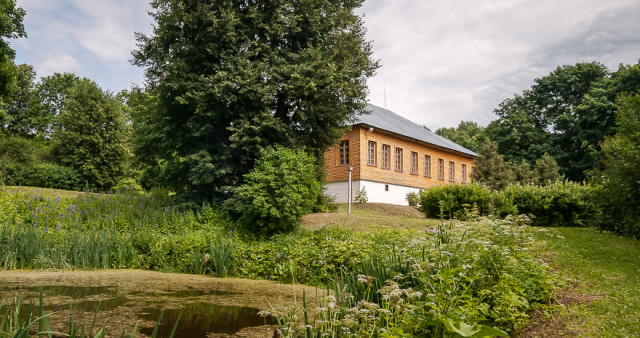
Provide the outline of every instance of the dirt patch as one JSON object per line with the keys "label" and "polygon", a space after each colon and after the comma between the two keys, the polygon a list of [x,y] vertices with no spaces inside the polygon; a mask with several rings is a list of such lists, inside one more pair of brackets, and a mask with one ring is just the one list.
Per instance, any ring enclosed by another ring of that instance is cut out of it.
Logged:
{"label": "dirt patch", "polygon": [[580,324],[578,318],[574,318],[570,312],[566,311],[567,307],[578,304],[581,305],[588,305],[593,302],[605,298],[601,295],[585,294],[577,292],[577,287],[574,285],[566,289],[556,292],[555,298],[551,303],[549,307],[540,308],[531,313],[529,323],[527,326],[513,333],[513,337],[558,337],[562,336],[571,337],[597,336],[597,332],[589,330],[586,326]]}

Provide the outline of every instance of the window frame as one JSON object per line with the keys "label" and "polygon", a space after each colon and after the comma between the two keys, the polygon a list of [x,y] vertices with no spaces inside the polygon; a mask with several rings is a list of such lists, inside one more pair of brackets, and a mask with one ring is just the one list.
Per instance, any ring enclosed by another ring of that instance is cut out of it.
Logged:
{"label": "window frame", "polygon": [[438,160],[438,179],[440,180],[444,180],[444,159],[440,158]]}
{"label": "window frame", "polygon": [[451,182],[455,182],[455,162],[453,161],[449,161],[449,181]]}
{"label": "window frame", "polygon": [[370,166],[377,167],[377,142],[373,141],[368,141],[368,165]]}
{"label": "window frame", "polygon": [[418,168],[419,164],[418,153],[412,151],[411,154],[411,174],[416,175],[418,175]]}
{"label": "window frame", "polygon": [[431,177],[431,156],[429,155],[424,155],[425,160],[424,161],[424,176],[427,177]]}
{"label": "window frame", "polygon": [[342,140],[339,142],[338,149],[338,165],[341,166],[350,165],[350,143],[348,139],[346,140]]}
{"label": "window frame", "polygon": [[382,147],[382,155],[381,168],[384,169],[390,169],[390,156],[391,146],[387,144],[383,144]]}
{"label": "window frame", "polygon": [[467,179],[466,174],[467,176],[466,164],[461,164],[461,181],[464,185],[465,184],[467,183]]}
{"label": "window frame", "polygon": [[[395,147],[394,156],[395,167],[395,171],[402,172],[403,172],[403,148],[397,147]],[[399,166],[399,170],[398,168]]]}

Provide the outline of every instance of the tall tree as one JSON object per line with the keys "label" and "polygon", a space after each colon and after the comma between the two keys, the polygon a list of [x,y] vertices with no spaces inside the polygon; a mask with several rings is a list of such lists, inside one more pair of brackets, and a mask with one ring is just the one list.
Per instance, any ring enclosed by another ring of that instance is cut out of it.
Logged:
{"label": "tall tree", "polygon": [[595,175],[602,185],[602,193],[597,196],[603,209],[601,225],[605,229],[614,231],[622,234],[640,237],[640,186],[640,135],[640,95],[625,95],[620,98],[621,103],[617,116],[617,134],[613,137],[607,138],[603,145],[604,155],[603,163],[604,169]]}
{"label": "tall tree", "polygon": [[[505,100],[495,112],[499,118],[488,127],[488,132],[498,143],[500,152],[508,160],[516,160],[525,159],[530,162],[534,162],[545,152],[551,154],[558,163],[562,171],[569,179],[578,181],[584,179],[584,171],[594,166],[596,160],[593,155],[594,149],[598,149],[603,136],[590,139],[584,138],[584,124],[593,119],[591,111],[577,109],[589,93],[603,86],[610,74],[604,66],[594,62],[559,67],[547,76],[537,79],[530,90],[525,90],[522,95],[517,95],[513,98]],[[611,118],[605,118],[600,125],[592,125],[590,129],[600,135],[605,135],[611,131]]]}
{"label": "tall tree", "polygon": [[36,132],[38,119],[34,116],[32,107],[35,101],[34,94],[34,81],[37,74],[31,65],[22,64],[17,66],[17,73],[16,80],[12,86],[12,94],[10,99],[6,100],[3,106],[4,110],[4,118],[2,118],[2,128],[6,134],[14,136],[25,137],[33,136]]}
{"label": "tall tree", "polygon": [[479,156],[475,161],[475,167],[472,176],[473,180],[486,185],[494,190],[500,190],[513,183],[515,179],[513,171],[510,164],[504,160],[502,155],[498,154],[496,144],[493,142],[488,142],[480,151]]}
{"label": "tall tree", "polygon": [[26,36],[22,22],[25,12],[22,8],[16,6],[15,0],[0,0],[0,102],[6,100],[10,93],[12,84],[15,80],[17,73],[17,69],[14,63],[15,51],[10,47],[9,42],[5,39],[13,39]]}
{"label": "tall tree", "polygon": [[441,128],[436,130],[436,134],[440,135],[462,146],[475,152],[479,152],[482,147],[488,142],[488,138],[485,132],[485,128],[480,126],[476,122],[470,121],[461,121],[457,127],[453,128]]}
{"label": "tall tree", "polygon": [[72,89],[82,80],[78,76],[72,73],[56,73],[42,78],[35,85],[34,93],[36,101],[31,108],[33,115],[38,118],[37,129],[40,134],[46,137],[50,137],[55,128],[57,116],[64,110],[67,98],[71,95]]}
{"label": "tall tree", "polygon": [[371,59],[371,46],[364,38],[365,30],[361,19],[353,11],[362,4],[362,0],[310,1],[278,0],[215,0],[206,2],[186,0],[155,0],[151,2],[156,23],[152,36],[137,35],[139,49],[134,52],[134,64],[145,67],[148,87],[159,99],[159,109],[153,112],[153,129],[163,135],[157,146],[159,159],[166,163],[166,183],[195,200],[225,195],[228,186],[237,186],[252,167],[260,152],[268,146],[304,147],[317,157],[342,134],[345,122],[364,109],[367,90],[366,81],[379,65]]}
{"label": "tall tree", "polygon": [[96,83],[86,79],[82,79],[73,88],[59,117],[59,124],[53,135],[54,153],[60,163],[74,168],[87,182],[89,187],[100,190],[105,191],[114,186],[122,175],[126,164],[127,152],[126,144],[128,133],[128,127],[123,112],[122,103],[108,93],[103,92]]}

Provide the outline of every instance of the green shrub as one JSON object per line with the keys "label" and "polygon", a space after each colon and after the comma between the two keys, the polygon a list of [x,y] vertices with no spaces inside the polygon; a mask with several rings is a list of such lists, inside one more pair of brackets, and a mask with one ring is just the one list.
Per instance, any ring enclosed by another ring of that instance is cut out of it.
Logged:
{"label": "green shrub", "polygon": [[481,215],[487,215],[491,208],[491,198],[488,189],[478,184],[470,184],[466,185],[446,185],[434,187],[423,190],[420,194],[420,202],[422,210],[427,217],[438,217],[442,214],[447,219],[453,217],[457,213],[464,212],[465,208],[476,206]]}
{"label": "green shrub", "polygon": [[365,187],[361,187],[363,188],[357,191],[354,199],[359,203],[362,204],[364,204],[368,202],[368,198],[367,193]]}
{"label": "green shrub", "polygon": [[521,214],[526,214],[533,220],[533,225],[538,226],[556,227],[557,226],[585,226],[590,224],[589,221],[593,216],[594,210],[591,201],[592,194],[589,186],[570,182],[561,182],[542,186],[528,185],[523,186],[513,185],[506,188],[502,193],[505,200],[511,201],[513,205],[517,208],[517,212]]}
{"label": "green shrub", "polygon": [[17,162],[4,160],[0,162],[0,180],[6,185],[19,185],[70,190],[82,190],[85,185],[79,174],[73,169],[69,167],[47,163],[25,164],[21,164]]}
{"label": "green shrub", "polygon": [[410,206],[418,206],[418,205],[420,202],[420,196],[418,192],[409,192],[408,194],[407,192],[406,199],[407,201]]}
{"label": "green shrub", "polygon": [[322,184],[315,178],[314,157],[301,150],[294,150],[281,147],[263,151],[253,170],[245,176],[245,183],[236,190],[234,198],[228,200],[225,204],[232,215],[236,215],[240,224],[247,229],[258,233],[271,234],[290,231],[294,230],[298,225],[298,218],[311,212],[318,195],[322,190]]}

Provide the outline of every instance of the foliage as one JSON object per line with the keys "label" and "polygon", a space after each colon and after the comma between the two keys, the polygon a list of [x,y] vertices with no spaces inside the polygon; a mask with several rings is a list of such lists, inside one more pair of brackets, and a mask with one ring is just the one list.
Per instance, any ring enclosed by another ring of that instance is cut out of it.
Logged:
{"label": "foliage", "polygon": [[50,152],[49,146],[45,143],[20,137],[10,136],[0,140],[0,158],[7,161],[11,161],[25,165],[41,162],[50,162],[52,159]]}
{"label": "foliage", "polygon": [[615,72],[610,72],[601,64],[593,62],[561,66],[546,76],[535,80],[535,84],[521,94],[505,100],[495,112],[498,116],[498,120],[492,122],[486,129],[487,134],[498,146],[498,151],[506,160],[518,162],[524,159],[533,164],[547,152],[557,162],[561,174],[573,181],[582,181],[585,177],[585,172],[596,167],[602,155],[601,144],[604,138],[615,133],[616,95],[623,92],[635,92],[640,90],[640,63],[635,65],[623,65]]}
{"label": "foliage", "polygon": [[36,73],[33,67],[25,64],[17,65],[16,81],[12,85],[12,92],[11,99],[6,101],[2,108],[4,109],[4,118],[0,119],[2,129],[5,135],[10,135],[22,137],[28,137],[38,130],[38,117],[33,115],[32,107],[35,101],[33,89]]}
{"label": "foliage", "polygon": [[193,201],[226,197],[227,186],[241,186],[245,174],[252,170],[259,154],[268,147],[278,145],[293,148],[304,148],[318,158],[342,135],[345,122],[364,109],[367,91],[366,82],[378,66],[371,58],[371,45],[363,39],[365,31],[361,17],[353,13],[363,1],[329,1],[303,2],[288,0],[273,0],[254,3],[215,1],[202,3],[180,0],[153,0],[151,16],[156,21],[152,35],[137,35],[139,49],[134,52],[134,64],[145,68],[148,90],[158,101],[158,109],[148,109],[145,118],[148,135],[142,136],[140,148],[154,149],[149,167],[162,162],[162,182]]}
{"label": "foliage", "polygon": [[[378,251],[375,256],[355,267],[344,267],[335,278],[331,294],[320,300],[313,316],[305,306],[302,316],[294,309],[274,309],[282,330],[286,337],[303,336],[336,336],[340,335],[371,336],[383,335],[396,336],[444,336],[455,335],[506,336],[508,332],[526,323],[528,308],[534,303],[548,300],[554,284],[547,267],[529,248],[533,240],[522,229],[509,226],[504,222],[494,222],[486,220],[472,224],[441,224],[437,230],[427,230],[423,238],[405,242],[400,247],[393,241],[377,245]],[[295,317],[304,319],[303,323],[295,322]]]}
{"label": "foliage", "polygon": [[451,218],[461,213],[469,212],[472,206],[477,207],[481,215],[488,215],[491,209],[491,200],[489,191],[483,186],[476,184],[471,184],[467,185],[445,185],[429,188],[420,192],[420,201],[421,209],[427,217],[436,218],[442,215],[446,218]]}
{"label": "foliage", "polygon": [[553,183],[562,180],[563,176],[559,172],[559,167],[557,163],[548,153],[544,153],[536,162],[536,168],[535,166],[537,183],[542,185],[547,184]]}
{"label": "foliage", "polygon": [[408,192],[406,198],[407,201],[410,206],[418,206],[418,205],[420,202],[420,193],[418,192]]}
{"label": "foliage", "polygon": [[231,212],[237,216],[239,223],[248,229],[265,234],[273,234],[279,232],[293,231],[298,225],[298,218],[311,212],[318,196],[322,191],[322,184],[315,178],[314,171],[315,158],[300,150],[293,150],[282,147],[264,150],[251,172],[245,175],[245,183],[235,191],[235,198],[228,200],[226,204]]}
{"label": "foliage", "polygon": [[316,204],[313,207],[313,211],[311,212],[318,213],[323,213],[336,212],[338,209],[338,205],[335,201],[337,196],[327,194],[324,190],[318,195]]}
{"label": "foliage", "polygon": [[67,99],[70,97],[74,87],[81,82],[81,78],[72,73],[56,73],[42,78],[35,84],[34,93],[34,101],[31,102],[30,112],[34,116],[37,123],[34,123],[39,134],[49,139],[56,128],[58,118],[66,106]]}
{"label": "foliage", "polygon": [[485,131],[485,128],[480,126],[475,122],[471,121],[461,121],[457,127],[453,128],[439,128],[435,133],[464,147],[475,152],[479,152],[489,141]]}
{"label": "foliage", "polygon": [[366,191],[365,187],[362,187],[362,189],[358,190],[355,195],[354,199],[359,203],[364,204],[368,202],[367,192]]}
{"label": "foliage", "polygon": [[569,182],[561,182],[542,186],[526,185],[523,186],[515,185],[510,186],[502,192],[506,199],[510,200],[517,209],[518,213],[528,215],[532,220],[534,226],[545,226],[552,227],[567,226],[571,227],[591,225],[595,210],[592,205],[594,189],[582,184]]}
{"label": "foliage", "polygon": [[74,168],[88,183],[90,188],[106,191],[115,185],[124,172],[127,156],[126,142],[128,135],[127,125],[123,112],[121,103],[110,94],[102,91],[97,84],[87,79],[82,79],[73,89],[59,118],[59,125],[53,136],[53,151],[60,164]]}
{"label": "foliage", "polygon": [[475,169],[473,172],[472,177],[475,182],[481,183],[495,190],[499,190],[514,182],[513,173],[509,164],[503,160],[503,156],[499,155],[495,143],[489,142],[480,150],[479,157],[475,159]]}
{"label": "foliage", "polygon": [[46,163],[34,163],[24,164],[12,161],[0,160],[0,181],[5,185],[17,186],[19,185],[32,186],[70,190],[82,190],[85,186],[85,182],[75,170],[69,167]]}
{"label": "foliage", "polygon": [[16,7],[16,0],[0,0],[0,104],[10,96],[11,89],[16,77],[17,70],[14,64],[15,52],[10,46],[6,39],[9,38],[13,39],[21,37],[26,37],[23,24],[23,19],[26,12],[20,7]]}
{"label": "foliage", "polygon": [[[594,187],[570,182],[557,182],[552,184],[542,185],[510,185],[503,190],[490,192],[487,188],[476,184],[466,185],[446,185],[423,190],[421,194],[421,208],[427,217],[437,217],[441,215],[446,218],[467,219],[472,213],[485,216],[490,215],[501,217],[523,214],[530,218],[534,226],[585,226],[594,224],[593,217],[598,210],[592,205],[598,190]],[[472,211],[477,208],[477,212]]]}
{"label": "foliage", "polygon": [[640,95],[626,96],[620,98],[621,104],[617,116],[618,133],[613,137],[606,139],[603,145],[604,156],[603,163],[604,169],[600,172],[596,172],[596,181],[600,183],[602,191],[598,196],[597,202],[602,208],[599,226],[603,229],[630,236],[640,237],[640,207],[638,203],[640,199],[640,176],[638,168],[640,168]]}

